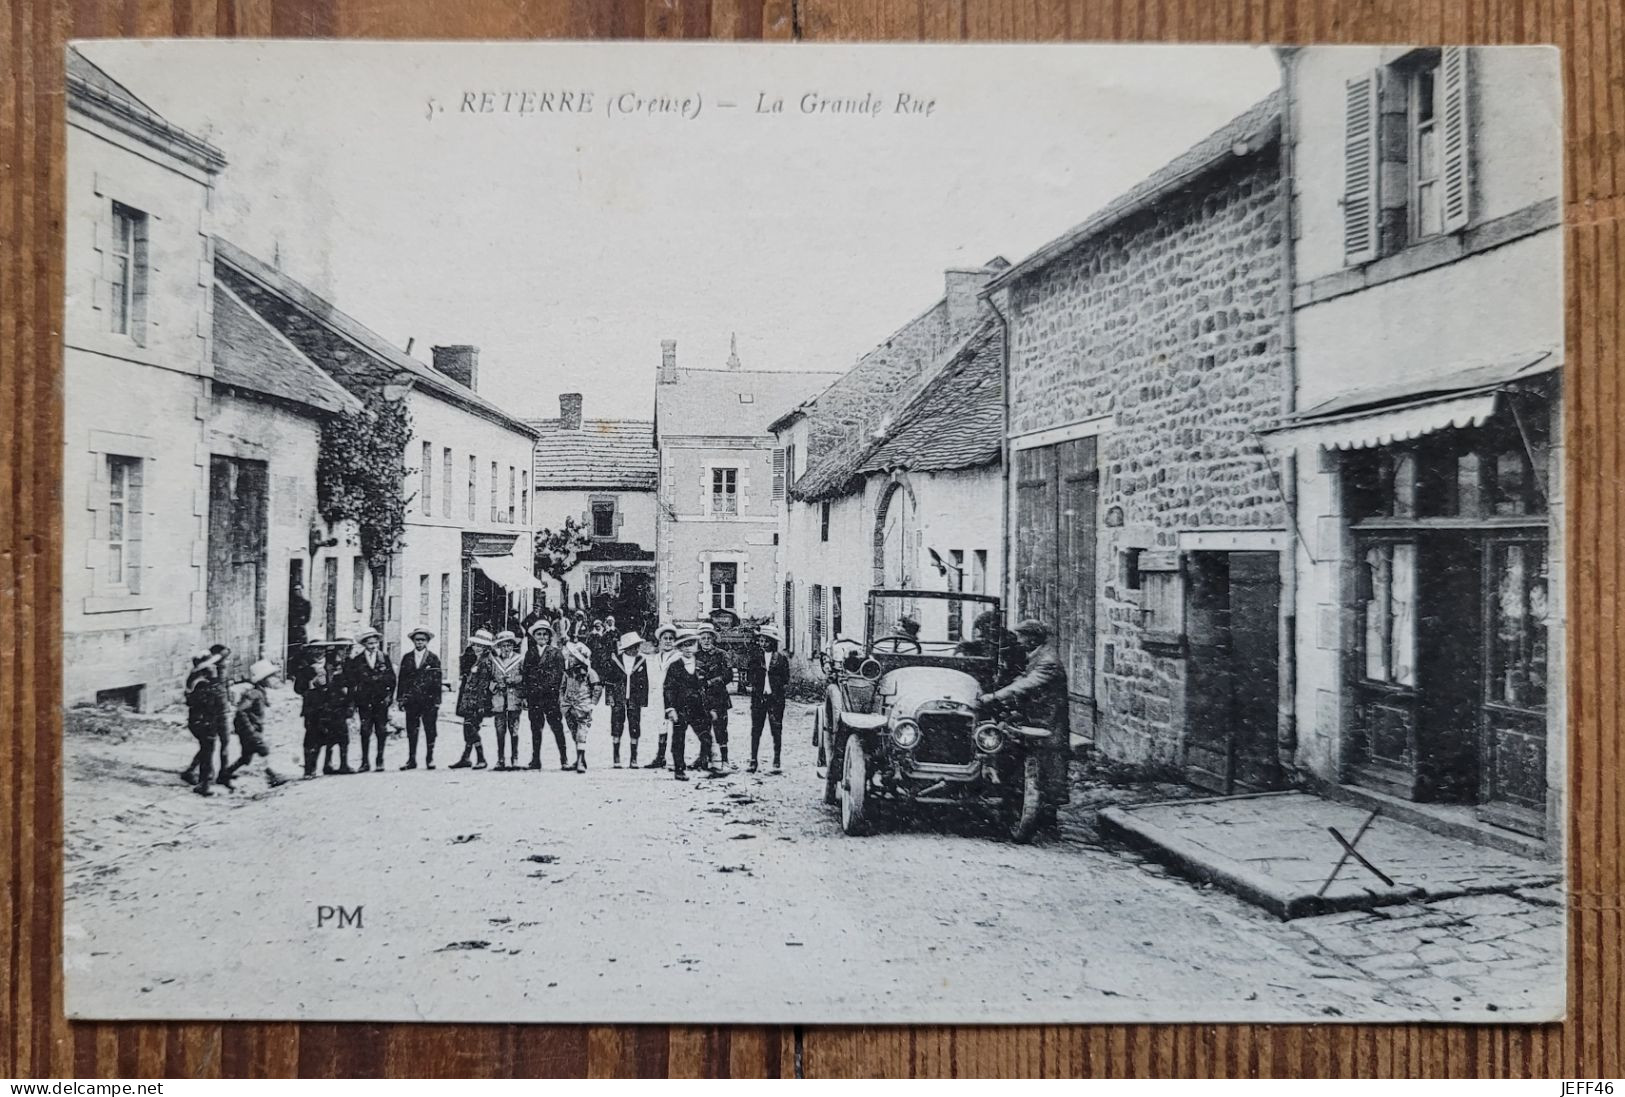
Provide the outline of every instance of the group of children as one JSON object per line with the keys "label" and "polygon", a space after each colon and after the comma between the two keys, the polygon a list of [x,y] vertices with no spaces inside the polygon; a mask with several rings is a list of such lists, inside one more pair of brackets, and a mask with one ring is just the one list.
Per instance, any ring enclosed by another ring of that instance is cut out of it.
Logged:
{"label": "group of children", "polygon": [[[279,672],[271,662],[261,659],[251,666],[245,688],[234,692],[224,675],[224,665],[231,652],[227,646],[217,644],[193,657],[185,688],[189,729],[198,743],[198,750],[182,778],[198,795],[211,796],[213,781],[231,789],[235,774],[256,757],[270,758],[263,732],[268,690]],[[234,730],[239,738],[240,755],[235,762],[228,763],[230,733]],[[218,749],[219,774],[214,773],[214,756]]]}
{"label": "group of children", "polygon": [[[662,769],[669,765],[678,780],[687,780],[687,735],[692,730],[701,748],[694,767],[714,775],[728,768],[728,717],[734,670],[709,624],[690,630],[663,623],[656,630],[656,651],[645,656],[645,639],[635,631],[614,636],[612,618],[589,634],[578,626],[573,639],[561,623],[543,617],[530,622],[523,645],[512,631],[475,633],[461,657],[462,678],[456,708],[464,726],[464,752],[453,768],[487,768],[481,730],[487,717],[492,720],[496,742],[496,770],[521,768],[518,732],[521,714],[529,715],[530,758],[523,768],[541,769],[544,729],[551,730],[562,770],[587,771],[587,742],[600,698],[610,708],[611,766],[621,769],[623,739],[627,740],[626,764],[637,768],[645,714],[653,703],[652,717],[659,730],[655,755],[643,768]],[[781,770],[782,726],[788,668],[773,628],[763,628],[745,675],[752,697],[751,772],[757,772],[760,739],[764,726],[772,729],[774,772]]]}
{"label": "group of children", "polygon": [[[455,711],[463,722],[464,749],[452,768],[488,768],[481,732],[487,719],[493,724],[497,770],[540,769],[545,728],[551,730],[562,770],[586,773],[588,739],[599,700],[609,705],[613,768],[621,768],[623,738],[629,739],[628,765],[636,768],[645,712],[648,708],[659,731],[655,756],[643,768],[671,768],[677,780],[687,780],[687,738],[691,730],[701,746],[693,768],[715,775],[729,768],[728,718],[734,670],[709,623],[692,630],[661,623],[652,654],[644,655],[645,641],[635,630],[615,636],[612,617],[594,624],[538,617],[528,624],[524,641],[511,631],[477,630],[462,655]],[[354,639],[310,640],[303,645],[293,684],[302,695],[304,777],[382,770],[392,704],[404,711],[408,756],[402,770],[416,769],[420,734],[425,749],[424,768],[433,769],[438,716],[445,685],[440,657],[428,648],[435,633],[421,626],[408,634],[413,646],[396,670],[377,630],[368,629]],[[256,756],[269,757],[263,734],[266,693],[279,671],[264,659],[252,665],[246,686],[235,698],[221,671],[230,651],[218,645],[194,658],[186,689],[190,726],[200,748],[185,776],[200,795],[209,795],[216,746],[220,756],[219,783],[230,786],[233,775]],[[761,733],[771,730],[773,773],[781,772],[782,727],[789,668],[774,629],[763,627],[743,673],[751,700],[750,772],[757,772]],[[356,717],[362,747],[357,769],[350,763],[351,715]],[[530,748],[528,763],[520,764],[519,725],[528,713]],[[227,764],[228,726],[235,726],[243,750],[235,763]]]}

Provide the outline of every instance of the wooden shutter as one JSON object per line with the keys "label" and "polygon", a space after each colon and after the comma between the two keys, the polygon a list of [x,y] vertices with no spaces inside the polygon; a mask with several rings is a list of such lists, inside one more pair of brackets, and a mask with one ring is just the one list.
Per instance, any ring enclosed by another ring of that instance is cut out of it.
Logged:
{"label": "wooden shutter", "polygon": [[1443,47],[1440,61],[1441,197],[1442,228],[1446,233],[1465,229],[1469,221],[1471,189],[1470,158],[1471,131],[1468,100],[1469,50],[1464,47]]}
{"label": "wooden shutter", "polygon": [[785,495],[786,479],[785,449],[777,448],[772,451],[772,501],[777,502],[782,501]]}
{"label": "wooden shutter", "polygon": [[1375,71],[1346,83],[1344,189],[1343,200],[1345,260],[1348,264],[1365,263],[1377,258],[1379,243],[1379,121],[1380,73]]}

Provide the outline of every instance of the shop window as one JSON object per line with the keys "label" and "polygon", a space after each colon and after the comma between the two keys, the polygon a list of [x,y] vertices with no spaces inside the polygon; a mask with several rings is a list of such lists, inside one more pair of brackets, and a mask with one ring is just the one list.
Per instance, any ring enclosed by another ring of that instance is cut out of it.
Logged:
{"label": "shop window", "polygon": [[1361,674],[1367,681],[1408,688],[1416,685],[1415,647],[1416,613],[1416,545],[1402,542],[1377,544],[1367,547],[1363,555],[1359,596],[1363,625]]}
{"label": "shop window", "polygon": [[1546,672],[1548,649],[1548,562],[1545,546],[1536,542],[1491,543],[1490,549],[1490,631],[1487,681],[1487,703],[1529,710],[1542,710],[1546,704]]}

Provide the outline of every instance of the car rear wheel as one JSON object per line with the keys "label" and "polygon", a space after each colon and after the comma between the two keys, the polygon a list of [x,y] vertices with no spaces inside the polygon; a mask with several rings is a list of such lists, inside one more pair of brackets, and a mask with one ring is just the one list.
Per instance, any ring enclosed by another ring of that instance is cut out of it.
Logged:
{"label": "car rear wheel", "polygon": [[841,752],[842,762],[838,793],[842,831],[849,836],[858,836],[869,833],[871,822],[868,814],[867,789],[867,759],[861,742],[855,733],[848,735]]}
{"label": "car rear wheel", "polygon": [[1011,841],[1020,844],[1030,843],[1042,824],[1044,814],[1043,810],[1040,777],[1040,758],[1036,751],[1027,753],[1022,766],[1020,799],[1011,802],[1007,810],[1007,832]]}

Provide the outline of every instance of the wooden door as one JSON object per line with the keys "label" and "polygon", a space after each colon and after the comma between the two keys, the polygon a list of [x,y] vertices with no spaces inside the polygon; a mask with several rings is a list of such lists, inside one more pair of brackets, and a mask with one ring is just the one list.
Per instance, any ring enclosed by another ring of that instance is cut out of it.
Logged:
{"label": "wooden door", "polygon": [[263,462],[213,455],[210,464],[209,529],[207,559],[205,643],[223,643],[232,650],[223,672],[232,679],[244,675],[249,664],[260,658],[264,631],[267,528],[267,465]]}
{"label": "wooden door", "polygon": [[1546,801],[1546,757],[1549,560],[1544,530],[1532,534],[1491,537],[1484,546],[1484,580],[1483,677],[1478,779],[1479,815],[1488,821],[1538,838],[1544,834]]}
{"label": "wooden door", "polygon": [[1201,787],[1224,793],[1267,790],[1278,786],[1280,775],[1275,741],[1278,726],[1280,577],[1278,554],[1266,551],[1192,552],[1187,562],[1186,611],[1187,655],[1185,754],[1187,779]]}
{"label": "wooden door", "polygon": [[1094,679],[1096,551],[1098,483],[1097,440],[1091,437],[1017,451],[1015,458],[1017,506],[1015,556],[1016,594],[1015,619],[1036,618],[1050,626],[1068,676],[1072,730],[1092,739],[1095,726]]}

